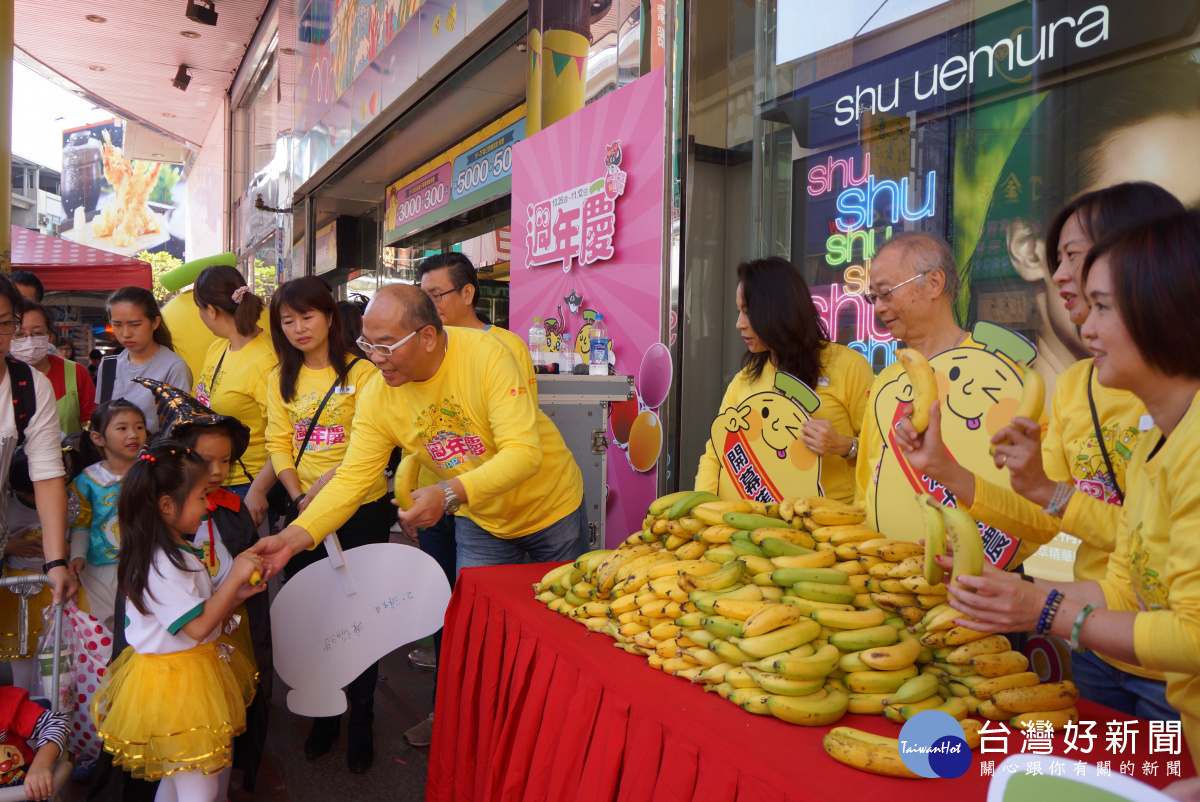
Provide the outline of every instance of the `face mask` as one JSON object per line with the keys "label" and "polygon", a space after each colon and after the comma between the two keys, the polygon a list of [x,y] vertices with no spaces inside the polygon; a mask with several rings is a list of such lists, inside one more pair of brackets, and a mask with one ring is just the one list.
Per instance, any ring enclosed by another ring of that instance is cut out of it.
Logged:
{"label": "face mask", "polygon": [[28,364],[35,364],[47,356],[47,346],[49,342],[49,336],[42,335],[20,338],[11,340],[9,354],[15,358]]}

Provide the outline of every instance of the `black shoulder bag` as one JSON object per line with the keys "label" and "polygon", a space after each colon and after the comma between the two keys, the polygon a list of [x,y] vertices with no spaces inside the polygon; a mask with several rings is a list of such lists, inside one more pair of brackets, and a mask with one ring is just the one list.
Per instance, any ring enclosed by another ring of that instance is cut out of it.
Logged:
{"label": "black shoulder bag", "polygon": [[1125,495],[1118,481],[1108,451],[1105,446],[1103,434],[1094,399],[1092,387],[1092,380],[1095,369],[1094,363],[1089,367],[1088,382],[1088,397],[1093,424],[1099,447],[1101,451],[1108,474],[1111,479],[1120,504],[1124,505]]}

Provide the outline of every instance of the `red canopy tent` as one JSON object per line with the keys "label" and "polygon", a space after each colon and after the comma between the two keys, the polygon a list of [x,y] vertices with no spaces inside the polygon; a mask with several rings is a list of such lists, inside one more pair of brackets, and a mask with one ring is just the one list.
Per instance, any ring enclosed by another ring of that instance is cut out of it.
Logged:
{"label": "red canopy tent", "polygon": [[12,230],[12,268],[32,271],[42,283],[46,291],[107,291],[126,286],[138,286],[150,289],[152,285],[152,273],[150,264],[135,258],[77,244],[68,240],[51,237],[13,225]]}

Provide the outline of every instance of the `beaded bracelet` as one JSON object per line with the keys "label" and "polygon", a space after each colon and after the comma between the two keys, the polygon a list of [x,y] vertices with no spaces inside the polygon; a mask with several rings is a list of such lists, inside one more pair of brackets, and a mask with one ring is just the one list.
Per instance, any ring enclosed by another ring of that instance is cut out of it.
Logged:
{"label": "beaded bracelet", "polygon": [[1071,496],[1075,491],[1074,485],[1064,482],[1058,482],[1056,486],[1049,503],[1041,512],[1056,517],[1062,517],[1069,502]]}
{"label": "beaded bracelet", "polygon": [[1046,634],[1050,629],[1053,620],[1064,597],[1062,593],[1056,589],[1052,589],[1045,603],[1036,628],[1037,634]]}
{"label": "beaded bracelet", "polygon": [[1081,611],[1074,622],[1070,639],[1070,646],[1073,651],[1078,652],[1087,651],[1079,644],[1079,638],[1083,624],[1089,614],[1098,607],[1094,604],[1087,604]]}

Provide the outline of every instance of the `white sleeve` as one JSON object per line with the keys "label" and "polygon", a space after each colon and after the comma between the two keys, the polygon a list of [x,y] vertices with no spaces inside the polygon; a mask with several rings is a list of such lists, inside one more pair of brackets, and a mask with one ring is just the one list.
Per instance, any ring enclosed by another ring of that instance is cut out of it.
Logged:
{"label": "white sleeve", "polygon": [[209,585],[207,571],[200,566],[198,560],[191,560],[200,571],[181,569],[174,566],[163,551],[156,554],[148,579],[145,601],[148,610],[158,623],[172,635],[180,635],[183,627],[202,613],[209,594],[201,592],[200,580]]}
{"label": "white sleeve", "polygon": [[88,552],[90,543],[90,530],[84,529],[69,529],[70,553],[69,560],[82,559],[86,560],[86,556]]}
{"label": "white sleeve", "polygon": [[37,408],[25,431],[25,450],[28,457],[30,479],[35,482],[64,476],[65,472],[62,459],[60,429],[56,400],[50,380],[36,370],[32,370]]}

